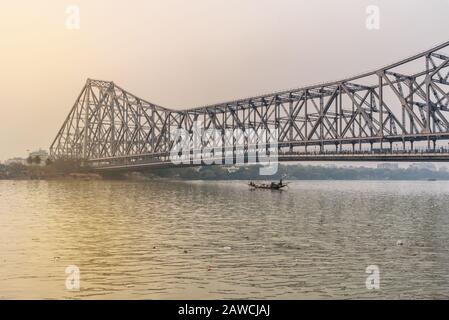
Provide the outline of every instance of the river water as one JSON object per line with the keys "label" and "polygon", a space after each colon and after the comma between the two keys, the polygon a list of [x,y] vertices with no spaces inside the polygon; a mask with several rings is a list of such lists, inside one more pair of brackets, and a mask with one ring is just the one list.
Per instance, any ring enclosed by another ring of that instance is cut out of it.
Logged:
{"label": "river water", "polygon": [[[286,192],[260,190],[251,191],[244,182],[108,181],[0,181],[0,299],[30,298],[87,299],[103,298],[146,299],[212,299],[249,298],[272,299],[449,298],[449,182],[426,182],[302,181],[292,183]],[[368,290],[366,267],[374,265],[379,269],[380,289]],[[80,272],[80,290],[66,285],[66,266],[76,266]]]}

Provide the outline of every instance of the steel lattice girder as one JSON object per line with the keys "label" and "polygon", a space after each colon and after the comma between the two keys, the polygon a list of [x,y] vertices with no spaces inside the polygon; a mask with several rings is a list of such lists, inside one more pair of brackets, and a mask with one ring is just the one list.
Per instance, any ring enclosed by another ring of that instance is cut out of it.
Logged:
{"label": "steel lattice girder", "polygon": [[52,157],[91,160],[109,159],[140,155],[160,156],[169,152],[173,143],[170,136],[171,128],[182,128],[191,131],[195,121],[202,121],[206,129],[217,129],[223,131],[230,128],[245,130],[251,128],[277,130],[279,147],[310,146],[341,146],[347,144],[431,140],[448,139],[449,129],[449,59],[449,41],[430,50],[375,71],[339,81],[186,110],[171,110],[140,99],[111,82],[88,79],[50,148]]}

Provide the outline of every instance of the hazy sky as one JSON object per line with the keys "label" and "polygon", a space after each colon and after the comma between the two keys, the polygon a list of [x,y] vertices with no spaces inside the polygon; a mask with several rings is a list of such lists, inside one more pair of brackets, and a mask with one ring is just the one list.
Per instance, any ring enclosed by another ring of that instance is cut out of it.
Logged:
{"label": "hazy sky", "polygon": [[[449,40],[449,0],[326,0],[146,0],[72,0],[0,0],[0,160],[15,156],[26,156],[26,149],[48,148],[87,78],[111,80],[136,95],[163,106],[181,108],[203,105],[342,78],[378,67],[429,48],[436,44]],[[367,30],[366,24],[368,4],[380,7],[380,30]],[[77,5],[80,9],[80,30],[71,30],[66,27],[68,5]]]}

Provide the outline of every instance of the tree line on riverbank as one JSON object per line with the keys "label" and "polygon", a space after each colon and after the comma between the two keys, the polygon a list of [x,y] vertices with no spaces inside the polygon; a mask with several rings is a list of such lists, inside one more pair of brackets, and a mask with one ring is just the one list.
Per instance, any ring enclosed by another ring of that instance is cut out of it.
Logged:
{"label": "tree line on riverbank", "polygon": [[282,178],[289,180],[426,180],[430,179],[445,180],[449,180],[449,172],[442,170],[433,170],[422,168],[398,168],[390,169],[386,168],[346,167],[331,167],[307,165],[284,165],[280,164],[275,175],[268,176],[260,175],[259,171],[260,166],[256,165],[246,166],[241,166],[236,169],[229,170],[229,167],[213,166],[206,166],[199,168],[175,168],[154,170],[145,174],[165,178],[173,178],[189,180],[277,180]]}
{"label": "tree line on riverbank", "polygon": [[44,163],[46,164],[40,165],[41,161],[32,160],[26,162],[30,165],[26,165],[19,163],[12,163],[7,165],[3,164],[0,164],[0,179],[55,179],[67,176],[72,173],[81,173],[86,172],[89,170],[82,167],[80,162],[75,160],[70,160],[60,159],[53,161],[49,160]]}
{"label": "tree line on riverbank", "polygon": [[[277,172],[270,176],[260,175],[260,165],[250,165],[234,167],[218,166],[209,166],[190,168],[171,168],[152,170],[140,174],[145,177],[150,179],[154,177],[187,180],[277,180],[282,178],[289,180],[426,180],[430,179],[443,180],[449,180],[449,172],[442,170],[434,170],[412,167],[404,168],[331,167],[307,165],[291,165],[279,164]],[[87,167],[83,167],[79,161],[59,159],[55,161],[48,162],[44,165],[26,165],[15,163],[8,165],[0,165],[0,179],[55,179],[92,173]],[[116,176],[112,178],[126,178],[130,175]]]}

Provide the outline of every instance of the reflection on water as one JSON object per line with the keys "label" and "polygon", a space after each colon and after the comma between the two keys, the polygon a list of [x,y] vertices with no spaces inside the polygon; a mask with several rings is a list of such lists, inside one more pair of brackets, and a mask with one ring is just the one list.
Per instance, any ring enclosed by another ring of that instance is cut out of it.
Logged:
{"label": "reflection on water", "polygon": [[[331,182],[303,181],[293,183],[287,192],[251,190],[242,182],[182,182],[160,181],[146,182],[112,181],[0,181],[0,298],[175,298],[287,298],[449,298],[449,182]],[[81,291],[70,291],[65,288],[65,267],[75,265],[81,269]],[[378,291],[366,290],[366,266],[374,264],[380,267],[381,287]],[[396,245],[397,240],[403,240],[404,246]]]}

